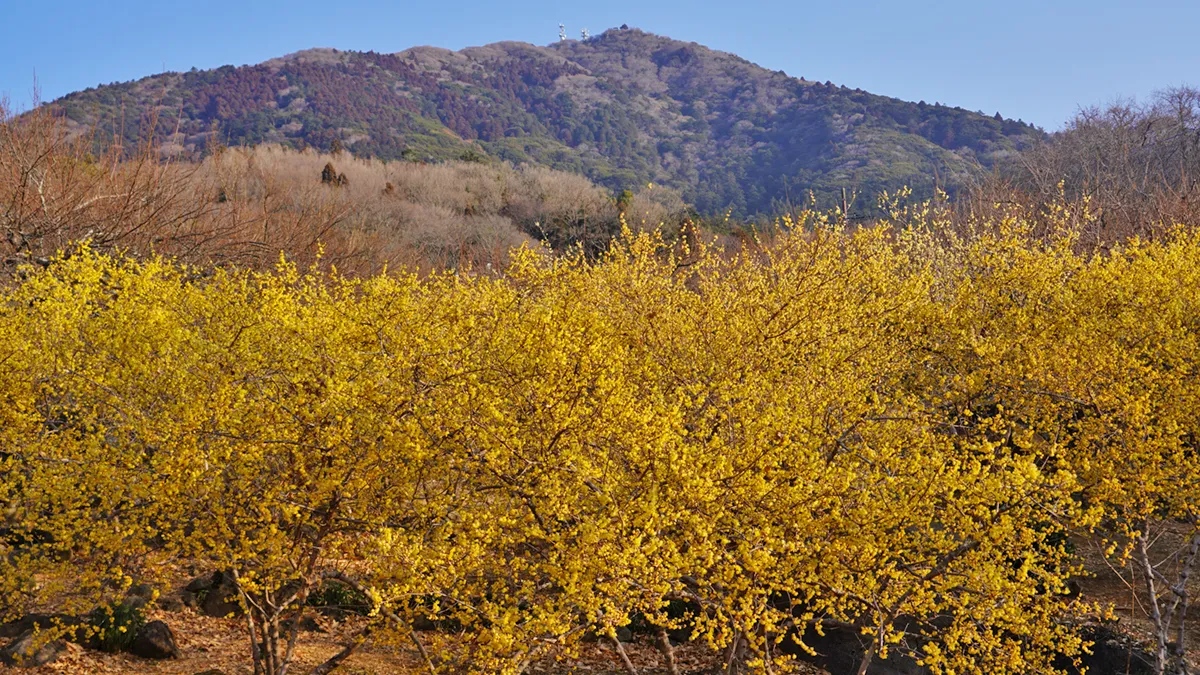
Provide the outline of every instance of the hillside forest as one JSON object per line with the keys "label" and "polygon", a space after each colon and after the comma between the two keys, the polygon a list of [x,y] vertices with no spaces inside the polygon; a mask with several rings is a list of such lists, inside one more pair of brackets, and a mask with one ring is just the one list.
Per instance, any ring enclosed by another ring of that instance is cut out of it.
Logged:
{"label": "hillside forest", "polygon": [[1044,137],[1044,133],[1020,121],[925,101],[914,103],[766,69],[734,55],[630,28],[610,30],[584,41],[562,41],[546,47],[506,41],[458,52],[422,46],[394,54],[313,49],[253,65],[158,75],[76,92],[53,103],[80,134],[98,129],[130,150],[152,135],[162,140],[161,151],[178,156],[203,157],[215,147],[272,144],[330,152],[342,147],[360,157],[431,162],[462,160],[533,164],[580,174],[611,191],[634,190],[651,182],[674,189],[703,215],[773,216],[812,197],[822,209],[840,204],[842,188],[861,192],[866,213],[875,217],[874,195],[907,187],[928,199],[938,187],[952,194]]}

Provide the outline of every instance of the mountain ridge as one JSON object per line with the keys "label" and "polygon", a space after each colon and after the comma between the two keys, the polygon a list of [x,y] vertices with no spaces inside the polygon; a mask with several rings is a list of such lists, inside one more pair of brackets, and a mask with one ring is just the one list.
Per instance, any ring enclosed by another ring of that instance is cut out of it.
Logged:
{"label": "mountain ridge", "polygon": [[245,66],[162,74],[73,93],[52,102],[80,129],[99,129],[98,136],[132,144],[152,131],[168,152],[201,154],[215,144],[279,143],[327,150],[339,145],[361,155],[422,161],[471,159],[540,164],[581,173],[615,191],[653,183],[675,188],[702,213],[736,212],[740,215],[778,211],[811,195],[822,205],[832,204],[842,187],[871,198],[879,191],[909,185],[919,194],[931,193],[936,184],[953,191],[1045,135],[1040,130],[1017,121],[944,106],[910,102],[773,71],[732,54],[634,29],[612,29],[586,40],[564,40],[545,47],[511,40],[458,50],[422,45],[389,54],[316,47]]}

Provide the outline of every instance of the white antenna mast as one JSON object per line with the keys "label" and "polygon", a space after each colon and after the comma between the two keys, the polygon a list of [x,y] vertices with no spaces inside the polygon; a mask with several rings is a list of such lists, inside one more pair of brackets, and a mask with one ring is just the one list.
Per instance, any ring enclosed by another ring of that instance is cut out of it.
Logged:
{"label": "white antenna mast", "polygon": [[584,27],[581,31],[581,39],[585,41],[589,39],[590,37],[590,33],[588,29]]}
{"label": "white antenna mast", "polygon": [[565,25],[561,23],[559,25],[559,41],[566,41],[567,39]]}

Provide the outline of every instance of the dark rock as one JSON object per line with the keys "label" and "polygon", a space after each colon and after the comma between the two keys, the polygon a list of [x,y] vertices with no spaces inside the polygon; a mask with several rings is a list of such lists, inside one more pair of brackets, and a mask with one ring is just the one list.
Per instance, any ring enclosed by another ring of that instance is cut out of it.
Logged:
{"label": "dark rock", "polygon": [[7,544],[14,549],[19,550],[35,546],[55,543],[55,537],[51,532],[39,529],[32,529],[0,528],[0,540]]}
{"label": "dark rock", "polygon": [[236,584],[231,576],[217,571],[213,576],[213,583],[207,592],[200,606],[204,614],[214,617],[239,616],[243,613],[239,600],[239,594]]}
{"label": "dark rock", "polygon": [[27,667],[36,667],[50,663],[57,659],[66,648],[66,643],[62,640],[55,640],[48,642],[42,642],[42,638],[38,632],[30,630],[17,637],[0,651],[0,663],[8,666]]}
{"label": "dark rock", "polygon": [[31,631],[44,631],[59,627],[76,628],[82,624],[81,620],[76,617],[62,614],[30,614],[18,620],[5,624],[0,625],[0,639],[8,639],[15,638]]}
{"label": "dark rock", "polygon": [[[1152,675],[1153,655],[1131,639],[1105,626],[1083,627],[1081,633],[1084,638],[1093,642],[1092,654],[1081,657],[1081,664],[1089,675]],[[801,652],[791,640],[785,640],[782,647],[785,651],[796,654],[800,660],[815,664],[833,675],[855,675],[859,661],[867,646],[866,637],[854,629],[826,626],[822,637],[811,631],[804,636],[805,642],[817,652],[814,656]],[[871,675],[928,675],[929,670],[918,665],[909,657],[894,652],[889,659],[875,659],[867,672]],[[1074,666],[1071,659],[1059,656],[1054,665],[1069,675],[1079,675],[1082,671]]]}
{"label": "dark rock", "polygon": [[297,622],[293,619],[285,619],[281,624],[282,629],[290,631],[293,623],[298,623],[298,629],[302,632],[315,632],[324,633],[329,631],[321,624],[321,622],[316,615],[305,613]]}
{"label": "dark rock", "polygon": [[[869,637],[862,635],[856,628],[827,626],[823,628],[824,635],[819,635],[814,631],[805,632],[804,642],[816,651],[816,655],[810,655],[800,649],[792,639],[784,640],[780,650],[796,655],[798,659],[815,665],[834,675],[853,675],[858,672],[858,666],[869,644]],[[929,671],[918,665],[911,657],[893,652],[887,659],[875,658],[867,671],[869,675],[928,675]]]}
{"label": "dark rock", "polygon": [[[439,629],[439,623],[422,614],[411,619],[413,629],[419,631],[434,631]],[[322,613],[326,614],[332,611],[327,608],[321,608]]]}
{"label": "dark rock", "polygon": [[619,641],[624,642],[631,642],[633,639],[633,632],[627,627],[620,627],[616,629],[616,636]]}
{"label": "dark rock", "polygon": [[146,583],[142,583],[133,586],[128,590],[127,595],[130,598],[139,598],[148,601],[152,600],[154,598],[155,590],[151,584]]}
{"label": "dark rock", "polygon": [[[1081,657],[1081,664],[1089,675],[1152,675],[1154,671],[1153,665],[1155,658],[1152,652],[1132,638],[1106,625],[1086,626],[1080,631],[1083,637],[1093,643],[1090,654]],[[1059,658],[1054,665],[1060,668],[1069,675],[1079,675],[1082,669],[1076,668],[1068,658]]]}
{"label": "dark rock", "polygon": [[181,605],[188,608],[199,610],[202,597],[185,590],[179,594],[179,600]]}
{"label": "dark rock", "polygon": [[87,648],[110,652],[125,651],[135,637],[137,628],[145,622],[145,610],[146,600],[134,597],[119,603],[112,603],[95,608],[87,616],[87,629],[78,632],[76,641]]}
{"label": "dark rock", "polygon": [[182,589],[179,594],[179,598],[182,604],[193,609],[199,609],[201,602],[211,588],[213,575],[207,574],[195,578]]}
{"label": "dark rock", "polygon": [[[181,594],[161,597],[156,601],[156,606],[163,611],[174,613],[181,612],[187,606]],[[191,596],[193,600],[194,602],[194,596]]]}
{"label": "dark rock", "polygon": [[186,586],[179,596],[183,605],[193,608],[208,616],[222,618],[232,615],[239,617],[242,613],[237,587],[231,575],[218,571],[212,574],[196,578]]}
{"label": "dark rock", "polygon": [[131,653],[144,658],[153,659],[164,659],[175,658],[179,657],[179,651],[172,632],[168,625],[159,619],[146,624],[139,629],[129,649]]}
{"label": "dark rock", "polygon": [[212,589],[214,574],[208,574],[197,577],[187,584],[184,590],[195,594]]}
{"label": "dark rock", "polygon": [[689,625],[674,629],[668,631],[668,638],[675,644],[680,644],[690,642],[693,638],[694,628]]}

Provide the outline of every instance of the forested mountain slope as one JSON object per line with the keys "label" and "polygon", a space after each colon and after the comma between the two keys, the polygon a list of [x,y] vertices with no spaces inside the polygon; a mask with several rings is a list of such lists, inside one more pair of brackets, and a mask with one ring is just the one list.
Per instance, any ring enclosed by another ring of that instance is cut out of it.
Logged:
{"label": "forested mountain slope", "polygon": [[652,182],[674,187],[702,213],[768,214],[805,199],[811,190],[825,206],[834,202],[843,187],[858,191],[867,202],[880,190],[906,185],[926,194],[938,183],[953,191],[975,171],[988,168],[1042,136],[1042,132],[1021,122],[945,106],[908,102],[765,69],[736,56],[633,29],[613,29],[583,41],[567,40],[545,47],[510,41],[455,51],[421,46],[394,54],[313,49],[255,65],[156,75],[134,82],[101,86],[54,101],[80,130],[130,145],[147,137],[151,127],[166,149],[201,154],[215,142],[234,145],[275,142],[329,149],[340,145],[359,155],[421,161],[453,159],[503,160],[577,171],[616,191]]}

